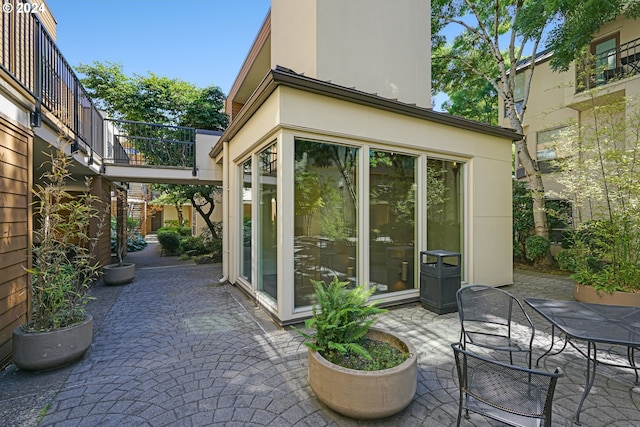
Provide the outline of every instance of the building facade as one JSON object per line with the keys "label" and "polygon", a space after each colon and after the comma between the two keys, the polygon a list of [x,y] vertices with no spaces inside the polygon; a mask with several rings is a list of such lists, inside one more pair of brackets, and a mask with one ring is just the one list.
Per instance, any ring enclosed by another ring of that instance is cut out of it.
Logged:
{"label": "building facade", "polygon": [[488,126],[432,111],[430,96],[430,3],[412,0],[399,1],[273,0],[271,9],[230,92],[226,105],[232,121],[210,154],[223,169],[224,277],[252,295],[279,323],[292,323],[310,315],[314,300],[312,280],[338,280],[375,287],[375,297],[390,305],[419,299],[421,251],[440,249],[462,254],[462,282],[501,285],[512,283],[511,206],[511,141],[519,137],[509,129]]}
{"label": "building facade", "polygon": [[[549,65],[554,52],[543,52],[537,57],[523,126],[528,148],[543,175],[543,181],[548,200],[558,200],[563,188],[558,182],[558,175],[553,163],[558,157],[555,147],[562,131],[571,123],[585,124],[593,117],[592,106],[604,103],[611,103],[616,99],[626,99],[627,103],[637,103],[637,97],[640,93],[640,27],[637,20],[631,20],[620,17],[600,27],[588,49],[589,57],[577,65],[573,63],[566,72],[554,72]],[[515,101],[521,103],[524,96],[524,83],[531,73],[530,58],[517,67]],[[570,221],[563,224],[557,224],[558,229],[552,230],[551,238],[558,241],[563,229],[570,226]],[[508,125],[509,121],[505,116],[504,103],[500,101],[499,106],[501,125]],[[516,178],[525,179],[524,171],[516,158],[515,170]],[[565,204],[564,209],[574,220],[578,219],[570,205]],[[588,213],[582,220],[589,219]]]}

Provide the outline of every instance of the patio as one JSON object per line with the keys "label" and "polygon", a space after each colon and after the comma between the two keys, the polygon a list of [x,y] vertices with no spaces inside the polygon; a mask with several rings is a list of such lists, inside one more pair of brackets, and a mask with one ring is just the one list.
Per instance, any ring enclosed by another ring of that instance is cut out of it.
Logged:
{"label": "patio", "polygon": [[[306,381],[306,350],[296,332],[279,328],[235,287],[216,283],[221,274],[219,265],[197,265],[171,257],[159,257],[160,248],[152,243],[143,252],[130,254],[128,259],[138,264],[137,279],[124,287],[97,286],[93,291],[99,299],[90,303],[89,311],[97,318],[93,346],[82,360],[62,370],[39,374],[17,371],[11,367],[0,374],[0,418],[5,426],[37,426],[38,413],[50,402],[50,406],[39,425],[185,425],[313,425],[402,425],[455,426],[458,392],[454,379],[456,375],[450,343],[459,340],[458,313],[438,315],[423,309],[419,304],[404,305],[382,316],[377,325],[391,329],[410,339],[419,353],[418,390],[412,403],[397,416],[374,422],[360,422],[341,417],[316,401]],[[584,426],[619,426],[640,425],[640,388],[634,386],[633,371],[599,366],[595,383],[583,407],[581,421]],[[566,374],[558,383],[553,410],[554,425],[570,427],[584,386],[585,360],[574,350],[568,347],[561,355],[543,358],[540,367],[550,371],[560,366]],[[572,282],[562,277],[519,271],[514,274],[515,284],[505,288],[522,299],[530,296],[558,299],[572,299]],[[550,325],[526,306],[536,328],[534,361],[550,343]],[[500,426],[473,414],[464,426]]]}

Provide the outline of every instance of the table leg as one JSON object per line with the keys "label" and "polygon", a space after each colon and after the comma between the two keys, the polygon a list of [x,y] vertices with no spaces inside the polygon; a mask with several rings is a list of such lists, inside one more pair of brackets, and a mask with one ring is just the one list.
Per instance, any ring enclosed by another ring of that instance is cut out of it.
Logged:
{"label": "table leg", "polygon": [[639,377],[638,368],[635,363],[635,347],[627,347],[628,353],[628,358],[630,365],[634,370],[635,374],[635,384],[638,385],[639,383]]}
{"label": "table leg", "polygon": [[[553,349],[555,342],[555,325],[552,324],[552,329],[551,333],[552,335],[551,344],[548,350],[539,357],[536,362],[536,367],[540,366],[539,365],[539,361],[544,357],[550,354]],[[566,347],[568,342],[568,340],[565,336],[565,340],[564,344],[560,350],[552,354],[552,355],[556,355],[562,353]]]}
{"label": "table leg", "polygon": [[[576,418],[575,425],[581,425],[579,419],[582,406],[593,385],[596,373],[597,359],[597,351],[595,343],[589,342],[588,341],[587,364],[585,388],[580,401],[577,408],[576,413]],[[591,364],[594,367],[591,370]],[[593,353],[593,360],[591,357]]]}

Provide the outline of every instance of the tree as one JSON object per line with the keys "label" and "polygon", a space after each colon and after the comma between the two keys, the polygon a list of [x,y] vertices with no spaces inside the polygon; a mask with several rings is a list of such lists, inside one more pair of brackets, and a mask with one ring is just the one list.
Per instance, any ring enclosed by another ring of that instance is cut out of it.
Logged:
{"label": "tree", "polygon": [[586,92],[591,101],[590,108],[584,111],[579,123],[570,123],[560,137],[556,149],[558,156],[557,164],[560,170],[559,183],[564,186],[563,196],[572,201],[581,219],[590,220],[580,224],[574,236],[572,249],[574,279],[581,284],[593,284],[598,289],[610,291],[619,290],[639,290],[640,282],[640,197],[640,110],[636,101],[623,96],[611,98],[605,105],[596,101],[600,88]]}
{"label": "tree", "polygon": [[[483,1],[461,0],[453,2],[445,0],[433,0],[432,5],[432,27],[434,52],[447,54],[434,69],[435,80],[443,83],[435,88],[447,90],[454,95],[453,102],[463,94],[452,90],[446,83],[456,78],[444,74],[475,75],[485,80],[504,101],[506,113],[512,128],[522,135],[525,114],[535,68],[535,61],[530,61],[524,86],[522,102],[516,105],[515,94],[515,74],[510,65],[520,63],[526,51],[529,58],[536,58],[545,33],[549,34],[547,47],[554,51],[552,66],[559,70],[566,70],[571,62],[580,57],[600,25],[622,14],[630,18],[640,16],[640,0],[614,0],[610,2],[595,0],[533,0]],[[540,172],[528,149],[526,139],[515,142],[516,154],[525,171],[533,201],[535,234],[544,237],[548,237],[548,224],[545,212],[545,193]],[[461,27],[461,33],[455,38],[451,49],[443,49],[444,39],[439,33],[448,25]],[[460,107],[459,112],[478,118],[477,111]],[[469,79],[470,87],[483,88],[476,80]],[[461,87],[454,83],[453,88]],[[493,66],[486,66],[489,61]]]}
{"label": "tree", "polygon": [[[498,75],[498,68],[495,61],[491,61],[490,54],[486,48],[478,50],[473,49],[466,45],[464,38],[457,38],[455,45],[445,45],[443,39],[437,39],[432,56],[432,89],[435,93],[440,92],[446,93],[449,99],[443,103],[442,108],[450,114],[493,125],[498,125],[498,94],[494,87],[481,75],[473,70],[484,69],[482,74],[491,75]],[[463,62],[457,58],[464,58]],[[468,63],[472,68],[467,67]]]}
{"label": "tree", "polygon": [[211,86],[200,89],[190,83],[177,79],[172,79],[151,73],[145,76],[135,75],[131,77],[125,75],[121,64],[95,61],[92,65],[81,64],[75,68],[82,76],[80,80],[90,96],[100,108],[107,112],[109,116],[120,119],[178,126],[196,127],[200,129],[217,130],[224,130],[228,123],[228,117],[223,113],[224,94],[218,86]]}
{"label": "tree", "polygon": [[550,30],[547,45],[554,53],[550,63],[553,70],[566,71],[572,62],[583,57],[586,47],[593,41],[593,36],[602,25],[622,15],[629,19],[637,18],[640,14],[640,0],[610,0],[606,1],[594,0],[558,0],[549,2],[548,7],[556,10],[560,18],[561,24]]}
{"label": "tree", "polygon": [[[223,111],[224,95],[218,86],[210,86],[202,89],[196,88],[193,84],[177,79],[172,79],[151,73],[145,76],[135,75],[131,77],[125,75],[121,64],[95,61],[92,65],[79,65],[76,69],[83,76],[80,80],[96,104],[114,118],[158,124],[193,127],[210,130],[225,130],[229,119]],[[163,193],[161,200],[176,207],[180,223],[183,224],[181,205],[189,200],[203,219],[214,236],[218,234],[210,216],[215,206],[213,195],[221,190],[217,187],[204,185],[186,185],[163,184],[155,186]],[[159,128],[150,136],[160,139],[171,139],[172,129]],[[150,160],[159,153],[145,153]],[[168,156],[161,151],[160,155]]]}
{"label": "tree", "polygon": [[210,218],[215,208],[215,202],[214,197],[221,192],[220,186],[198,185],[158,184],[157,184],[153,187],[157,189],[162,193],[160,200],[164,200],[173,204],[181,215],[181,210],[177,207],[189,201],[203,219],[211,233],[212,237],[219,237],[216,224]]}

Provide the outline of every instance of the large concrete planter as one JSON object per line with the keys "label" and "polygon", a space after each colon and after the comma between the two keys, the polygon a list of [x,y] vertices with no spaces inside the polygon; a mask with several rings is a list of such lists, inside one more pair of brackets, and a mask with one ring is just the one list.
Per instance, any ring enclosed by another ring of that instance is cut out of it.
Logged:
{"label": "large concrete planter", "polygon": [[103,267],[103,280],[106,285],[121,285],[129,283],[135,278],[135,263],[122,263],[122,265],[118,264],[113,264],[107,265]]}
{"label": "large concrete planter", "polygon": [[77,325],[55,331],[30,333],[24,332],[20,326],[13,331],[13,361],[18,368],[33,371],[50,370],[64,365],[81,357],[88,349],[92,341],[92,329],[93,321],[92,316],[86,315],[85,321]]}
{"label": "large concrete planter", "polygon": [[365,420],[388,417],[404,409],[412,400],[415,394],[417,385],[417,355],[415,349],[410,342],[378,329],[372,328],[367,335],[370,338],[386,342],[403,351],[409,352],[410,357],[400,365],[393,368],[377,371],[362,371],[345,368],[334,364],[323,358],[320,354],[309,349],[308,354],[309,365],[308,378],[311,387],[317,398],[330,408],[337,412],[352,418]]}
{"label": "large concrete planter", "polygon": [[603,304],[626,306],[635,306],[640,307],[640,293],[625,292],[615,291],[611,294],[607,292],[596,290],[593,286],[587,285],[583,285],[576,283],[574,286],[574,300],[581,302]]}

